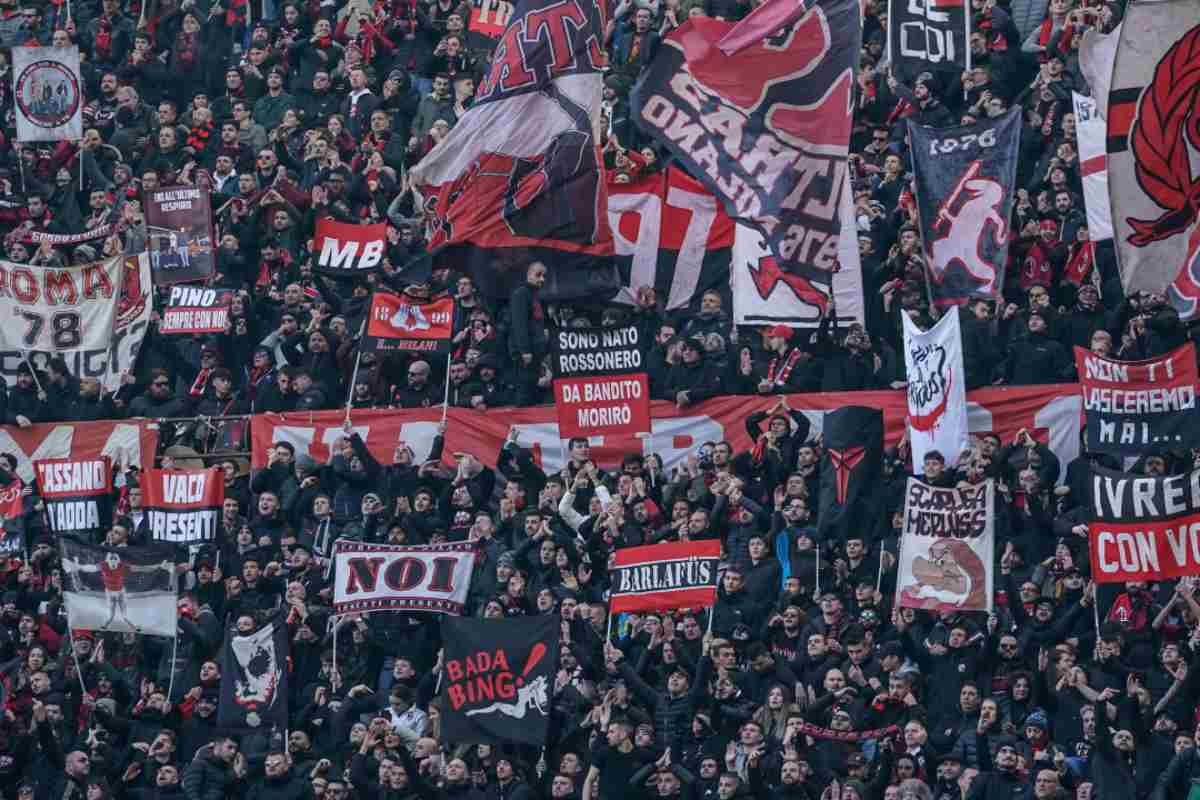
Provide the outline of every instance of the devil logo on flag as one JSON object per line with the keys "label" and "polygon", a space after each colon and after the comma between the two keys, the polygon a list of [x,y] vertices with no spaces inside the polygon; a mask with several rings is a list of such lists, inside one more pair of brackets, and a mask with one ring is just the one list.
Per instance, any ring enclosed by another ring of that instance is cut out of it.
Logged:
{"label": "devil logo on flag", "polygon": [[257,728],[264,725],[286,724],[287,712],[288,633],[283,614],[277,614],[274,620],[257,630],[242,635],[230,630],[226,643],[218,721],[221,726],[244,728]]}

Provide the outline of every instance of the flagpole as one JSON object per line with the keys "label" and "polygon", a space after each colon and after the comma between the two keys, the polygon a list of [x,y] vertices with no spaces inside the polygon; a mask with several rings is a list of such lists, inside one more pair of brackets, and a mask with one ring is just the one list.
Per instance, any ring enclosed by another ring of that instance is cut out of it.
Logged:
{"label": "flagpole", "polygon": [[44,391],[37,376],[35,369],[29,358],[28,351],[22,351],[23,357],[25,362],[30,369],[34,381],[38,391],[40,393]]}
{"label": "flagpole", "polygon": [[173,640],[171,667],[167,698],[168,705],[171,706],[174,704],[172,700],[173,686],[175,681],[177,649],[178,643],[178,627]]}
{"label": "flagpole", "polygon": [[816,558],[815,562],[816,566],[815,579],[814,600],[819,602],[820,592],[820,554],[819,545],[815,545],[816,554]]}
{"label": "flagpole", "polygon": [[878,554],[879,564],[876,587],[876,591],[877,593],[881,592],[882,581],[884,569],[883,564],[884,559],[883,558],[885,551],[882,541],[880,544],[880,549]]}
{"label": "flagpole", "polygon": [[75,629],[70,629],[72,645],[72,653],[75,663],[78,677],[83,695],[87,695],[87,691],[80,664],[78,654],[76,648],[76,640],[73,634]]}
{"label": "flagpole", "polygon": [[358,348],[354,367],[348,393],[345,414],[345,421],[349,423],[350,419],[355,386],[361,360],[362,350],[362,338],[364,334],[367,321],[365,317],[360,326]]}
{"label": "flagpole", "polygon": [[447,353],[446,363],[445,386],[441,421],[443,424],[446,422],[448,413],[448,404],[450,389],[450,370],[452,359],[452,350]]}

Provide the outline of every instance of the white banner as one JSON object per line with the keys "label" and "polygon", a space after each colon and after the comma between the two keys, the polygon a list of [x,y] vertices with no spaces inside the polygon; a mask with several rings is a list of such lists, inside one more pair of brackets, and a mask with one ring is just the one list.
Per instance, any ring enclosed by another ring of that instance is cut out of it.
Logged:
{"label": "white banner", "polygon": [[1100,117],[1107,118],[1107,104],[1117,46],[1121,35],[1121,26],[1119,23],[1111,33],[1104,34],[1094,27],[1084,32],[1079,45],[1079,61],[1080,69],[1091,90],[1091,96],[1095,99]]}
{"label": "white banner", "polygon": [[466,542],[442,545],[412,546],[380,545],[340,539],[334,545],[334,614],[388,610],[411,610],[461,614],[465,605],[476,556],[475,544]]}
{"label": "white banner", "polygon": [[0,261],[0,343],[0,373],[13,385],[18,368],[27,358],[43,369],[51,358],[62,357],[74,377],[96,377],[107,391],[119,389],[121,371],[132,368],[143,340],[152,308],[151,283],[148,259],[144,255],[122,256],[64,269],[45,268]]}
{"label": "white banner", "polygon": [[944,456],[947,468],[956,465],[962,452],[968,445],[968,419],[962,346],[958,306],[952,306],[931,330],[922,332],[913,322],[906,311],[902,312],[908,403],[908,426],[914,473],[921,474],[925,456],[929,451],[937,450]]}
{"label": "white banner", "polygon": [[73,629],[119,631],[173,637],[177,628],[177,601],[174,564],[169,552],[153,548],[131,547],[116,549],[91,546],[71,537],[61,537],[58,542],[62,558],[64,599],[70,625]]}
{"label": "white banner", "polygon": [[992,610],[994,545],[994,481],[988,478],[983,484],[964,489],[937,488],[910,477],[907,484],[899,557],[896,593],[898,606],[943,612]]}
{"label": "white banner", "polygon": [[14,104],[18,142],[38,142],[82,139],[82,109],[84,101],[80,70],[79,48],[73,47],[14,47],[12,51],[13,67],[12,71]]}
{"label": "white banner", "polygon": [[[737,224],[730,273],[730,283],[735,324],[766,326],[780,324],[795,328],[816,328],[829,298],[825,289],[796,274],[783,272],[765,245],[763,236],[752,227]],[[840,202],[841,232],[838,244],[838,270],[832,277],[832,292],[839,324],[864,323],[863,277],[858,247],[858,232],[852,192],[848,174]]]}
{"label": "white banner", "polygon": [[1095,242],[1112,239],[1112,223],[1108,183],[1106,144],[1106,124],[1100,113],[1095,99],[1073,92],[1074,111],[1075,115],[1080,168],[1090,239]]}

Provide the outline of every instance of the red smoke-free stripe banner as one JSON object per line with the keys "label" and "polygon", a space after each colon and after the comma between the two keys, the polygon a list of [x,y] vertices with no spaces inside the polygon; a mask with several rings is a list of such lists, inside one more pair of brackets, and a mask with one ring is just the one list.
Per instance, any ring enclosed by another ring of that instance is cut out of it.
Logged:
{"label": "red smoke-free stripe banner", "polygon": [[[754,447],[744,422],[750,413],[769,410],[779,397],[729,396],[681,409],[669,401],[651,402],[651,434],[647,437],[607,434],[590,436],[591,458],[602,468],[619,467],[626,453],[653,453],[662,458],[667,471],[684,462],[705,442],[729,441],[737,453]],[[1049,446],[1064,466],[1080,454],[1079,440],[1081,400],[1077,384],[985,389],[968,393],[968,429],[974,435],[992,431],[1008,443],[1022,427]],[[509,434],[516,433],[518,446],[532,450],[535,461],[550,473],[563,468],[565,443],[552,406],[496,410],[448,409],[444,463],[453,470],[452,452],[469,452],[488,466],[495,467],[497,455]],[[352,410],[352,426],[381,464],[394,464],[398,450],[419,465],[427,459],[441,420],[441,408],[411,409]],[[283,440],[321,464],[329,463],[343,434],[344,411],[332,410],[323,412],[256,415],[252,422],[253,467],[265,468],[269,446]],[[813,435],[821,431],[825,413],[847,405],[860,405],[883,410],[886,446],[894,446],[903,435],[907,417],[907,396],[899,390],[791,395],[785,397],[791,408],[805,414],[813,425]]]}

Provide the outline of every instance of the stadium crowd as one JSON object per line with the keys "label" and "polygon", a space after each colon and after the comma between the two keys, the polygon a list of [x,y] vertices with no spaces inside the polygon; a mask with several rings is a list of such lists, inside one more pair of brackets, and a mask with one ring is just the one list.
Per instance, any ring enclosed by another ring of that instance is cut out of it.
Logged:
{"label": "stadium crowd", "polygon": [[[1024,431],[1013,442],[982,435],[954,470],[932,453],[918,476],[938,486],[998,481],[995,613],[931,615],[893,607],[900,499],[910,465],[906,447],[886,451],[871,524],[840,541],[817,538],[820,441],[782,396],[770,413],[749,417],[753,452],[711,441],[668,475],[657,456],[630,456],[609,472],[592,463],[587,440],[571,440],[564,470],[546,475],[515,436],[496,454],[462,453],[454,470],[404,450],[382,465],[350,431],[324,465],[275,442],[265,468],[246,475],[237,456],[217,460],[227,479],[218,550],[180,564],[178,652],[167,639],[68,629],[59,561],[35,491],[25,488],[26,550],[4,564],[0,636],[0,794],[22,800],[396,800],[665,797],[776,800],[1178,800],[1198,798],[1200,607],[1192,579],[1125,585],[1100,610],[1089,574],[1086,495],[1089,453],[1066,465]],[[1110,254],[1087,237],[1070,90],[1087,91],[1076,53],[1083,30],[1116,26],[1124,4],[1053,0],[970,0],[972,68],[964,74],[927,74],[906,86],[888,75],[885,3],[867,0],[851,161],[866,302],[865,325],[839,323],[833,306],[816,331],[733,326],[727,287],[708,287],[689,310],[667,313],[652,287],[637,287],[638,305],[539,300],[548,265],[534,264],[511,298],[488,298],[450,264],[435,263],[430,281],[405,283],[400,269],[424,248],[424,225],[405,173],[463,117],[489,60],[485,41],[467,28],[476,9],[453,0],[277,2],[273,0],[2,0],[0,40],[5,47],[76,43],[83,54],[85,136],[80,143],[17,144],[8,114],[0,176],[0,221],[6,261],[42,265],[84,263],[137,246],[146,190],[211,177],[218,238],[216,285],[236,290],[227,331],[211,337],[164,336],[152,324],[135,367],[112,394],[55,359],[37,376],[25,363],[0,399],[4,423],[225,416],[270,411],[439,406],[448,380],[450,404],[478,410],[549,403],[548,326],[637,322],[643,330],[653,396],[687,407],[720,394],[773,395],[902,387],[899,309],[931,323],[902,120],[941,126],[1024,110],[1018,196],[1003,301],[969,303],[963,327],[969,388],[1073,381],[1072,345],[1131,359],[1163,353],[1191,337],[1161,293],[1123,297]],[[332,586],[321,556],[335,537],[397,543],[478,540],[481,553],[467,613],[488,618],[558,614],[563,634],[549,746],[459,745],[439,737],[439,623],[436,614],[382,612],[330,621]],[[610,13],[604,107],[608,177],[617,183],[670,162],[630,121],[629,89],[668,31],[695,14],[737,19],[750,9],[739,0],[622,0]],[[606,641],[609,563],[615,549],[644,543],[716,538],[724,543],[723,573],[714,612],[645,613],[620,620]],[[225,630],[254,631],[277,606],[289,608],[291,713],[286,731],[224,731],[215,724]],[[359,328],[376,287],[423,300],[449,294],[456,305],[450,367],[417,358],[364,354],[352,384]],[[315,275],[309,248],[317,218],[389,223],[383,268],[353,285]],[[119,466],[119,520],[97,540],[118,548],[147,540],[137,471]],[[23,231],[73,234],[119,221],[128,227],[106,239],[75,246],[26,245]],[[1192,469],[1195,453],[1147,453],[1133,469],[1156,475]],[[8,110],[10,49],[0,59]],[[12,456],[0,478],[16,482]]]}

